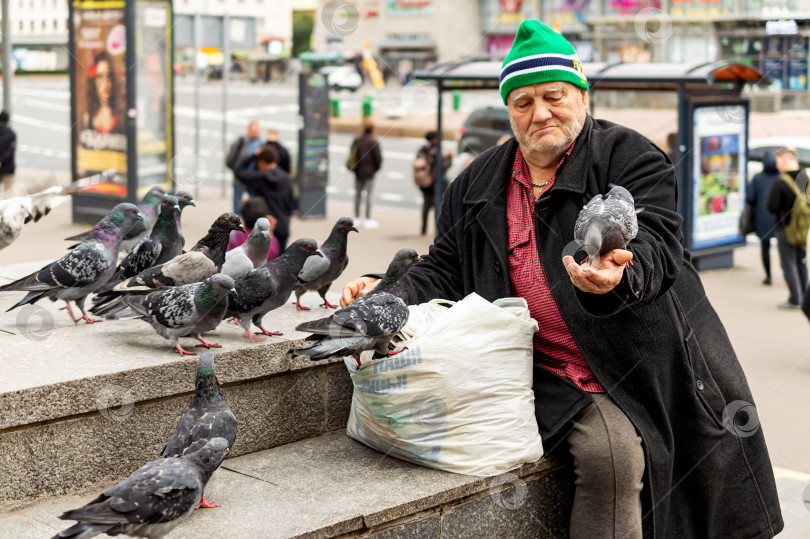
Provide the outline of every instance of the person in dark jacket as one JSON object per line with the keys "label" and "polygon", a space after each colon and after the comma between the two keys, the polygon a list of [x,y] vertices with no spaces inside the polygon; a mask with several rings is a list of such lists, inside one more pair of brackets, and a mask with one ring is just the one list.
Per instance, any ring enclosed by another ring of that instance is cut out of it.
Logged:
{"label": "person in dark jacket", "polygon": [[5,193],[6,196],[12,196],[15,168],[16,136],[15,132],[8,126],[9,120],[9,113],[4,110],[0,112],[0,194]]}
{"label": "person in dark jacket", "polygon": [[238,180],[243,183],[254,196],[260,196],[266,201],[270,214],[276,218],[277,223],[273,233],[279,241],[281,252],[286,248],[290,230],[290,219],[292,212],[292,187],[290,177],[277,165],[278,155],[274,147],[270,145],[264,145],[258,149],[256,153],[243,159],[236,168],[235,175]]}
{"label": "person in dark jacket", "polygon": [[[372,189],[375,175],[380,170],[382,163],[382,156],[379,141],[373,134],[374,128],[373,123],[367,120],[363,126],[363,133],[354,139],[350,150],[356,153],[356,161],[353,171],[355,175],[355,223],[361,223],[367,228],[376,228],[380,225],[371,218]],[[364,192],[366,198],[365,209],[365,222],[360,217],[361,200]]]}
{"label": "person in dark jacket", "polygon": [[776,150],[767,150],[763,156],[763,170],[754,176],[746,191],[746,203],[754,207],[753,218],[755,231],[761,242],[761,257],[765,275],[763,284],[768,285],[772,284],[770,258],[771,240],[775,237],[774,233],[776,220],[774,215],[768,209],[768,201],[773,184],[780,179],[780,173],[776,165]]}
{"label": "person in dark jacket", "polygon": [[[784,278],[789,290],[789,297],[787,301],[777,306],[782,309],[800,309],[807,286],[808,280],[806,261],[806,246],[795,246],[788,243],[784,227],[789,223],[792,209],[796,196],[790,185],[782,178],[773,183],[767,203],[767,208],[775,217],[775,234]],[[780,148],[775,155],[777,167],[780,173],[788,175],[790,180],[794,182],[799,172],[799,168],[796,151],[789,148]]]}
{"label": "person in dark jacket", "polygon": [[[430,173],[430,178],[434,179],[439,152],[437,132],[431,131],[426,134],[426,143],[417,152],[417,158],[422,157],[426,159]],[[430,209],[434,207],[435,203],[435,179],[428,187],[419,187],[423,195],[423,202],[421,228],[421,235],[425,235],[427,231],[428,216]],[[445,180],[444,176],[452,164],[452,154],[447,153],[442,156],[441,164],[443,181]],[[441,188],[446,189],[446,181]]]}
{"label": "person in dark jacket", "polygon": [[[641,537],[643,528],[653,537],[772,537],[784,528],[775,483],[765,440],[747,381],[726,333],[705,292],[689,255],[683,248],[674,169],[663,151],[636,131],[588,116],[588,83],[569,42],[534,19],[522,22],[501,73],[501,95],[508,107],[516,138],[482,153],[447,189],[430,253],[409,271],[405,284],[408,302],[415,305],[439,297],[457,301],[474,292],[489,300],[512,296],[523,296],[541,329],[535,337],[534,391],[537,422],[546,453],[572,456],[576,482],[569,534],[573,537]],[[586,255],[563,256],[574,243],[573,230],[580,209],[594,196],[606,193],[613,184],[627,188],[644,211],[638,214],[638,234],[626,247],[603,254],[594,268],[578,264]],[[344,287],[342,305],[375,287],[376,277],[363,277]]]}
{"label": "person in dark jacket", "polygon": [[291,165],[290,154],[286,147],[281,144],[278,130],[272,128],[267,130],[266,135],[266,143],[274,147],[278,153],[279,156],[278,165],[281,169],[289,175],[291,174]]}

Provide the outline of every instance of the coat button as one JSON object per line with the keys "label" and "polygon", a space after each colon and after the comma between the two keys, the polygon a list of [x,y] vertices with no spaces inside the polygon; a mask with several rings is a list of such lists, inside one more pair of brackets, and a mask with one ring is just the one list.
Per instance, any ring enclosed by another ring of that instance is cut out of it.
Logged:
{"label": "coat button", "polygon": [[500,274],[501,272],[501,267],[500,263],[496,261],[494,265],[494,269],[496,273]]}
{"label": "coat button", "polygon": [[696,382],[696,387],[697,385],[698,390],[702,391],[704,388],[704,384],[699,378]]}

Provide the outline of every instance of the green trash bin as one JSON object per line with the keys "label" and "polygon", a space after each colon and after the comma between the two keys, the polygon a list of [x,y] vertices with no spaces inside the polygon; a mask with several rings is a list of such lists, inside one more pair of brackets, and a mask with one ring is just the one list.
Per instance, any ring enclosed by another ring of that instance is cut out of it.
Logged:
{"label": "green trash bin", "polygon": [[461,98],[461,91],[459,90],[453,90],[452,95],[453,110],[455,111],[459,111],[460,110]]}
{"label": "green trash bin", "polygon": [[366,94],[363,99],[362,108],[362,114],[363,118],[367,118],[372,116],[372,96]]}
{"label": "green trash bin", "polygon": [[330,104],[331,116],[334,118],[340,118],[340,104],[339,99],[335,98],[330,98]]}

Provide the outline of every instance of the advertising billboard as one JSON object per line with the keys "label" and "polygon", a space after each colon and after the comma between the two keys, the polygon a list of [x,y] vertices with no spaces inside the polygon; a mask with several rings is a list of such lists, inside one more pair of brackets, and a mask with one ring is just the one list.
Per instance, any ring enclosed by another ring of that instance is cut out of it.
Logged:
{"label": "advertising billboard", "polygon": [[87,191],[122,198],[127,198],[127,174],[126,77],[126,2],[113,0],[101,2],[89,0],[74,0],[72,5],[71,110],[73,154],[73,180],[78,180],[106,171],[115,171],[110,176],[110,181],[87,187]]}
{"label": "advertising billboard", "polygon": [[172,82],[172,18],[170,2],[151,0],[139,0],[135,7],[136,86],[137,178],[138,193],[144,192],[157,183],[169,188],[168,175],[173,153]]}
{"label": "advertising billboard", "polygon": [[699,104],[692,109],[692,148],[693,154],[691,230],[691,249],[697,250],[739,243],[745,240],[739,235],[739,221],[745,202],[747,159],[747,130],[748,102],[728,102],[719,104]]}

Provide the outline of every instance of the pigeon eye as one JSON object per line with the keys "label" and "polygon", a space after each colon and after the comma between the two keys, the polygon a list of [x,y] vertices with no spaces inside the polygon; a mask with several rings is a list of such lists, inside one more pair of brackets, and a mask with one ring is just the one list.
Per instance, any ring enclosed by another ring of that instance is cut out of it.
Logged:
{"label": "pigeon eye", "polygon": [[235,219],[231,219],[232,224],[233,223],[236,223],[236,220]]}
{"label": "pigeon eye", "polygon": [[136,210],[132,209],[134,210],[130,210],[130,213],[134,214],[135,212],[136,214]]}
{"label": "pigeon eye", "polygon": [[411,259],[415,258],[415,257],[412,253],[410,256]]}
{"label": "pigeon eye", "polygon": [[311,250],[311,246],[307,245],[306,248],[307,250]]}
{"label": "pigeon eye", "polygon": [[344,226],[348,226],[348,222],[344,222],[342,223]]}

